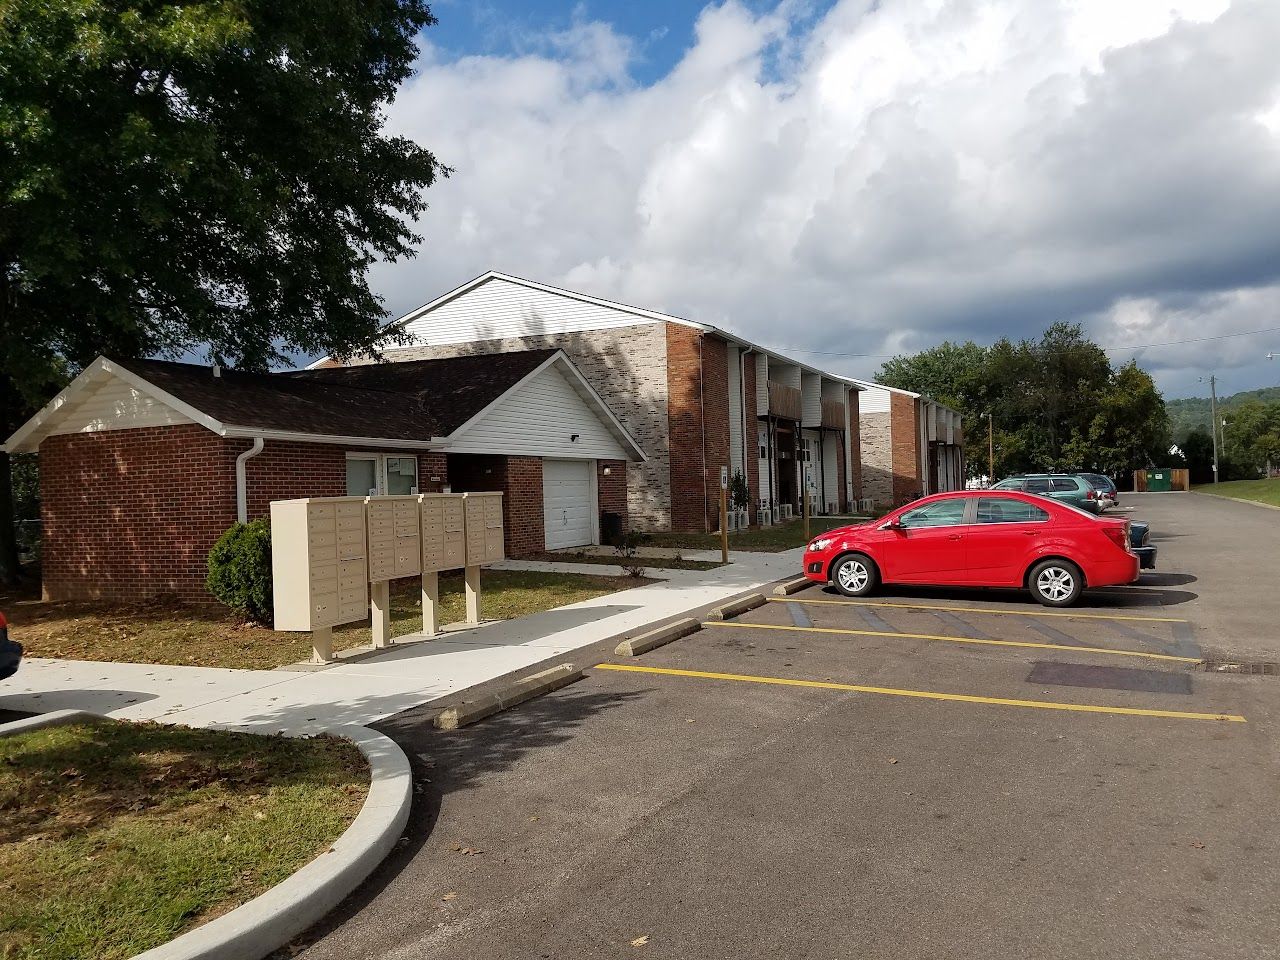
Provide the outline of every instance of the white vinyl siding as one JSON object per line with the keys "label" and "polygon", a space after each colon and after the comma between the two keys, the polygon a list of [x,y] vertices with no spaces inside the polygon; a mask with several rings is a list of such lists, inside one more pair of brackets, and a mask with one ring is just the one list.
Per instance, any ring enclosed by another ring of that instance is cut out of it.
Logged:
{"label": "white vinyl siding", "polygon": [[822,379],[820,375],[802,371],[802,419],[805,427],[820,427],[822,420],[821,404],[822,400]]}
{"label": "white vinyl siding", "polygon": [[546,456],[576,459],[627,459],[627,454],[593,408],[589,407],[567,378],[555,366],[550,366],[486,410],[478,421],[461,431],[458,439],[444,447],[447,452],[531,456]]}
{"label": "white vinyl siding", "polygon": [[[758,461],[759,495],[761,500],[767,502],[772,495],[772,474],[769,459],[765,456],[759,456]],[[768,431],[764,423],[760,421],[757,425],[757,454],[762,451],[768,453]]]}
{"label": "white vinyl siding", "polygon": [[736,344],[730,344],[727,349],[728,377],[728,408],[730,476],[740,471],[745,473],[743,457],[742,401],[741,389],[740,350]]}
{"label": "white vinyl siding", "polygon": [[647,322],[644,318],[628,312],[582,301],[572,297],[535,289],[500,278],[491,278],[407,323],[405,328],[416,345],[434,345],[546,335],[638,325]]}
{"label": "white vinyl siding", "polygon": [[756,367],[756,391],[757,411],[758,415],[763,415],[768,412],[768,394],[769,364],[768,355],[758,352],[755,357]]}
{"label": "white vinyl siding", "polygon": [[193,422],[190,418],[156,399],[137,390],[120,379],[111,377],[86,396],[71,402],[58,411],[58,422],[48,431],[48,435],[55,435],[183,424]]}
{"label": "white vinyl siding", "polygon": [[838,464],[841,445],[839,434],[828,430],[823,432],[822,449],[822,480],[819,489],[822,500],[820,507],[824,511],[833,505],[838,511],[840,498]]}
{"label": "white vinyl siding", "polygon": [[543,460],[545,548],[551,550],[586,545],[594,542],[594,501],[592,480],[596,464],[592,461]]}
{"label": "white vinyl siding", "polygon": [[859,410],[861,414],[886,413],[890,411],[891,392],[881,387],[871,386],[859,394]]}

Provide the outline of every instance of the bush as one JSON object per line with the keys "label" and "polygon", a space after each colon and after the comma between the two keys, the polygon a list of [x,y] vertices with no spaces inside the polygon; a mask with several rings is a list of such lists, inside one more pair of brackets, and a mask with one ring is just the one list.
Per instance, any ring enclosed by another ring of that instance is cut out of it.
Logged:
{"label": "bush", "polygon": [[273,616],[272,565],[270,523],[265,519],[258,519],[246,524],[236,523],[219,538],[209,553],[207,586],[211,594],[222,603],[241,611],[252,620],[270,626]]}

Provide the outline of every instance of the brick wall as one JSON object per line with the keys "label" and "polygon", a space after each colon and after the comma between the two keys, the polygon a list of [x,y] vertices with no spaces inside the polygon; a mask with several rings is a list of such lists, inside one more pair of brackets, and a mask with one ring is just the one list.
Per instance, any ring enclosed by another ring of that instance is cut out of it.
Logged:
{"label": "brick wall", "polygon": [[878,506],[885,507],[891,506],[894,501],[892,446],[892,422],[890,413],[886,412],[860,414],[860,461],[862,497],[873,499]]}
{"label": "brick wall", "polygon": [[[630,530],[627,496],[627,462],[615,460],[598,460],[597,465],[598,508],[601,512],[608,511],[620,514],[622,519],[622,528],[624,532]],[[601,529],[602,540],[605,532]],[[604,472],[607,467],[609,474]]]}
{"label": "brick wall", "polygon": [[671,529],[671,473],[669,461],[667,339],[662,322],[652,322],[623,327],[540,336],[482,339],[456,344],[394,348],[383,352],[390,361],[436,358],[552,347],[562,349],[640,445],[648,459],[642,463],[631,464],[628,472],[628,511],[636,528],[649,531]]}
{"label": "brick wall", "polygon": [[923,491],[923,481],[920,444],[920,426],[917,404],[914,398],[893,392],[890,399],[892,427],[891,442],[894,504],[902,504]]}
{"label": "brick wall", "polygon": [[727,342],[713,336],[701,336],[696,330],[674,324],[667,324],[668,415],[669,419],[672,509],[671,529],[678,531],[710,531],[718,528],[719,468],[729,464],[728,377]]}
{"label": "brick wall", "polygon": [[540,458],[487,455],[455,454],[448,457],[448,474],[452,491],[458,493],[476,491],[499,491],[503,493],[504,542],[507,556],[516,557],[542,552],[545,547],[544,505],[542,479],[542,462]]}
{"label": "brick wall", "polygon": [[228,453],[223,439],[197,424],[52,436],[40,445],[44,592],[49,599],[101,598],[130,601],[168,593],[189,601],[209,601],[204,585],[208,549],[235,518],[234,474],[227,469]]}
{"label": "brick wall", "polygon": [[748,353],[744,364],[743,379],[745,399],[744,422],[744,429],[746,444],[746,474],[749,491],[749,500],[748,507],[750,522],[755,525],[759,520],[760,482],[760,473],[758,433],[759,427],[756,391],[756,353]]}

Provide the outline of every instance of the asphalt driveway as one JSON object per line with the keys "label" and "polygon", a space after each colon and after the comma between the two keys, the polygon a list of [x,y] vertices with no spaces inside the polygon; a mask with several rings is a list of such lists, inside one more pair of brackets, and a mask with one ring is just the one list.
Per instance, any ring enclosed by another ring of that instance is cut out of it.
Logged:
{"label": "asphalt driveway", "polygon": [[[1280,957],[1273,912],[1280,893],[1280,836],[1272,815],[1280,784],[1280,677],[1208,674],[1195,667],[1202,650],[1267,650],[1271,635],[1253,625],[1280,612],[1259,531],[1272,518],[1255,508],[1190,497],[1147,498],[1138,507],[1161,537],[1161,571],[1133,590],[1099,591],[1066,617],[1011,596],[950,591],[899,591],[855,604],[816,587],[631,661],[605,656],[585,681],[460,732],[435,732],[426,713],[409,712],[382,724],[412,755],[421,790],[410,835],[370,884],[301,945],[308,960],[359,958],[838,957]],[[1221,589],[1223,556],[1254,589],[1244,610],[1241,585]],[[1225,543],[1249,526],[1244,552]]]}

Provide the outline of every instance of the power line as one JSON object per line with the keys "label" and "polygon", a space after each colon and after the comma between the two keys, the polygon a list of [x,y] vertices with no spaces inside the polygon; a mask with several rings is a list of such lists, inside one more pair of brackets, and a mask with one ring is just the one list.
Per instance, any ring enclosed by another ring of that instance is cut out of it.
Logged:
{"label": "power line", "polygon": [[[1130,344],[1101,348],[1107,352],[1128,351],[1175,345],[1211,341],[1269,333],[1280,332],[1280,326],[1249,331],[1143,344]],[[903,355],[901,352],[893,354],[853,353],[822,351],[790,346],[770,348],[780,352],[788,352],[827,356],[876,359],[891,358]]]}

